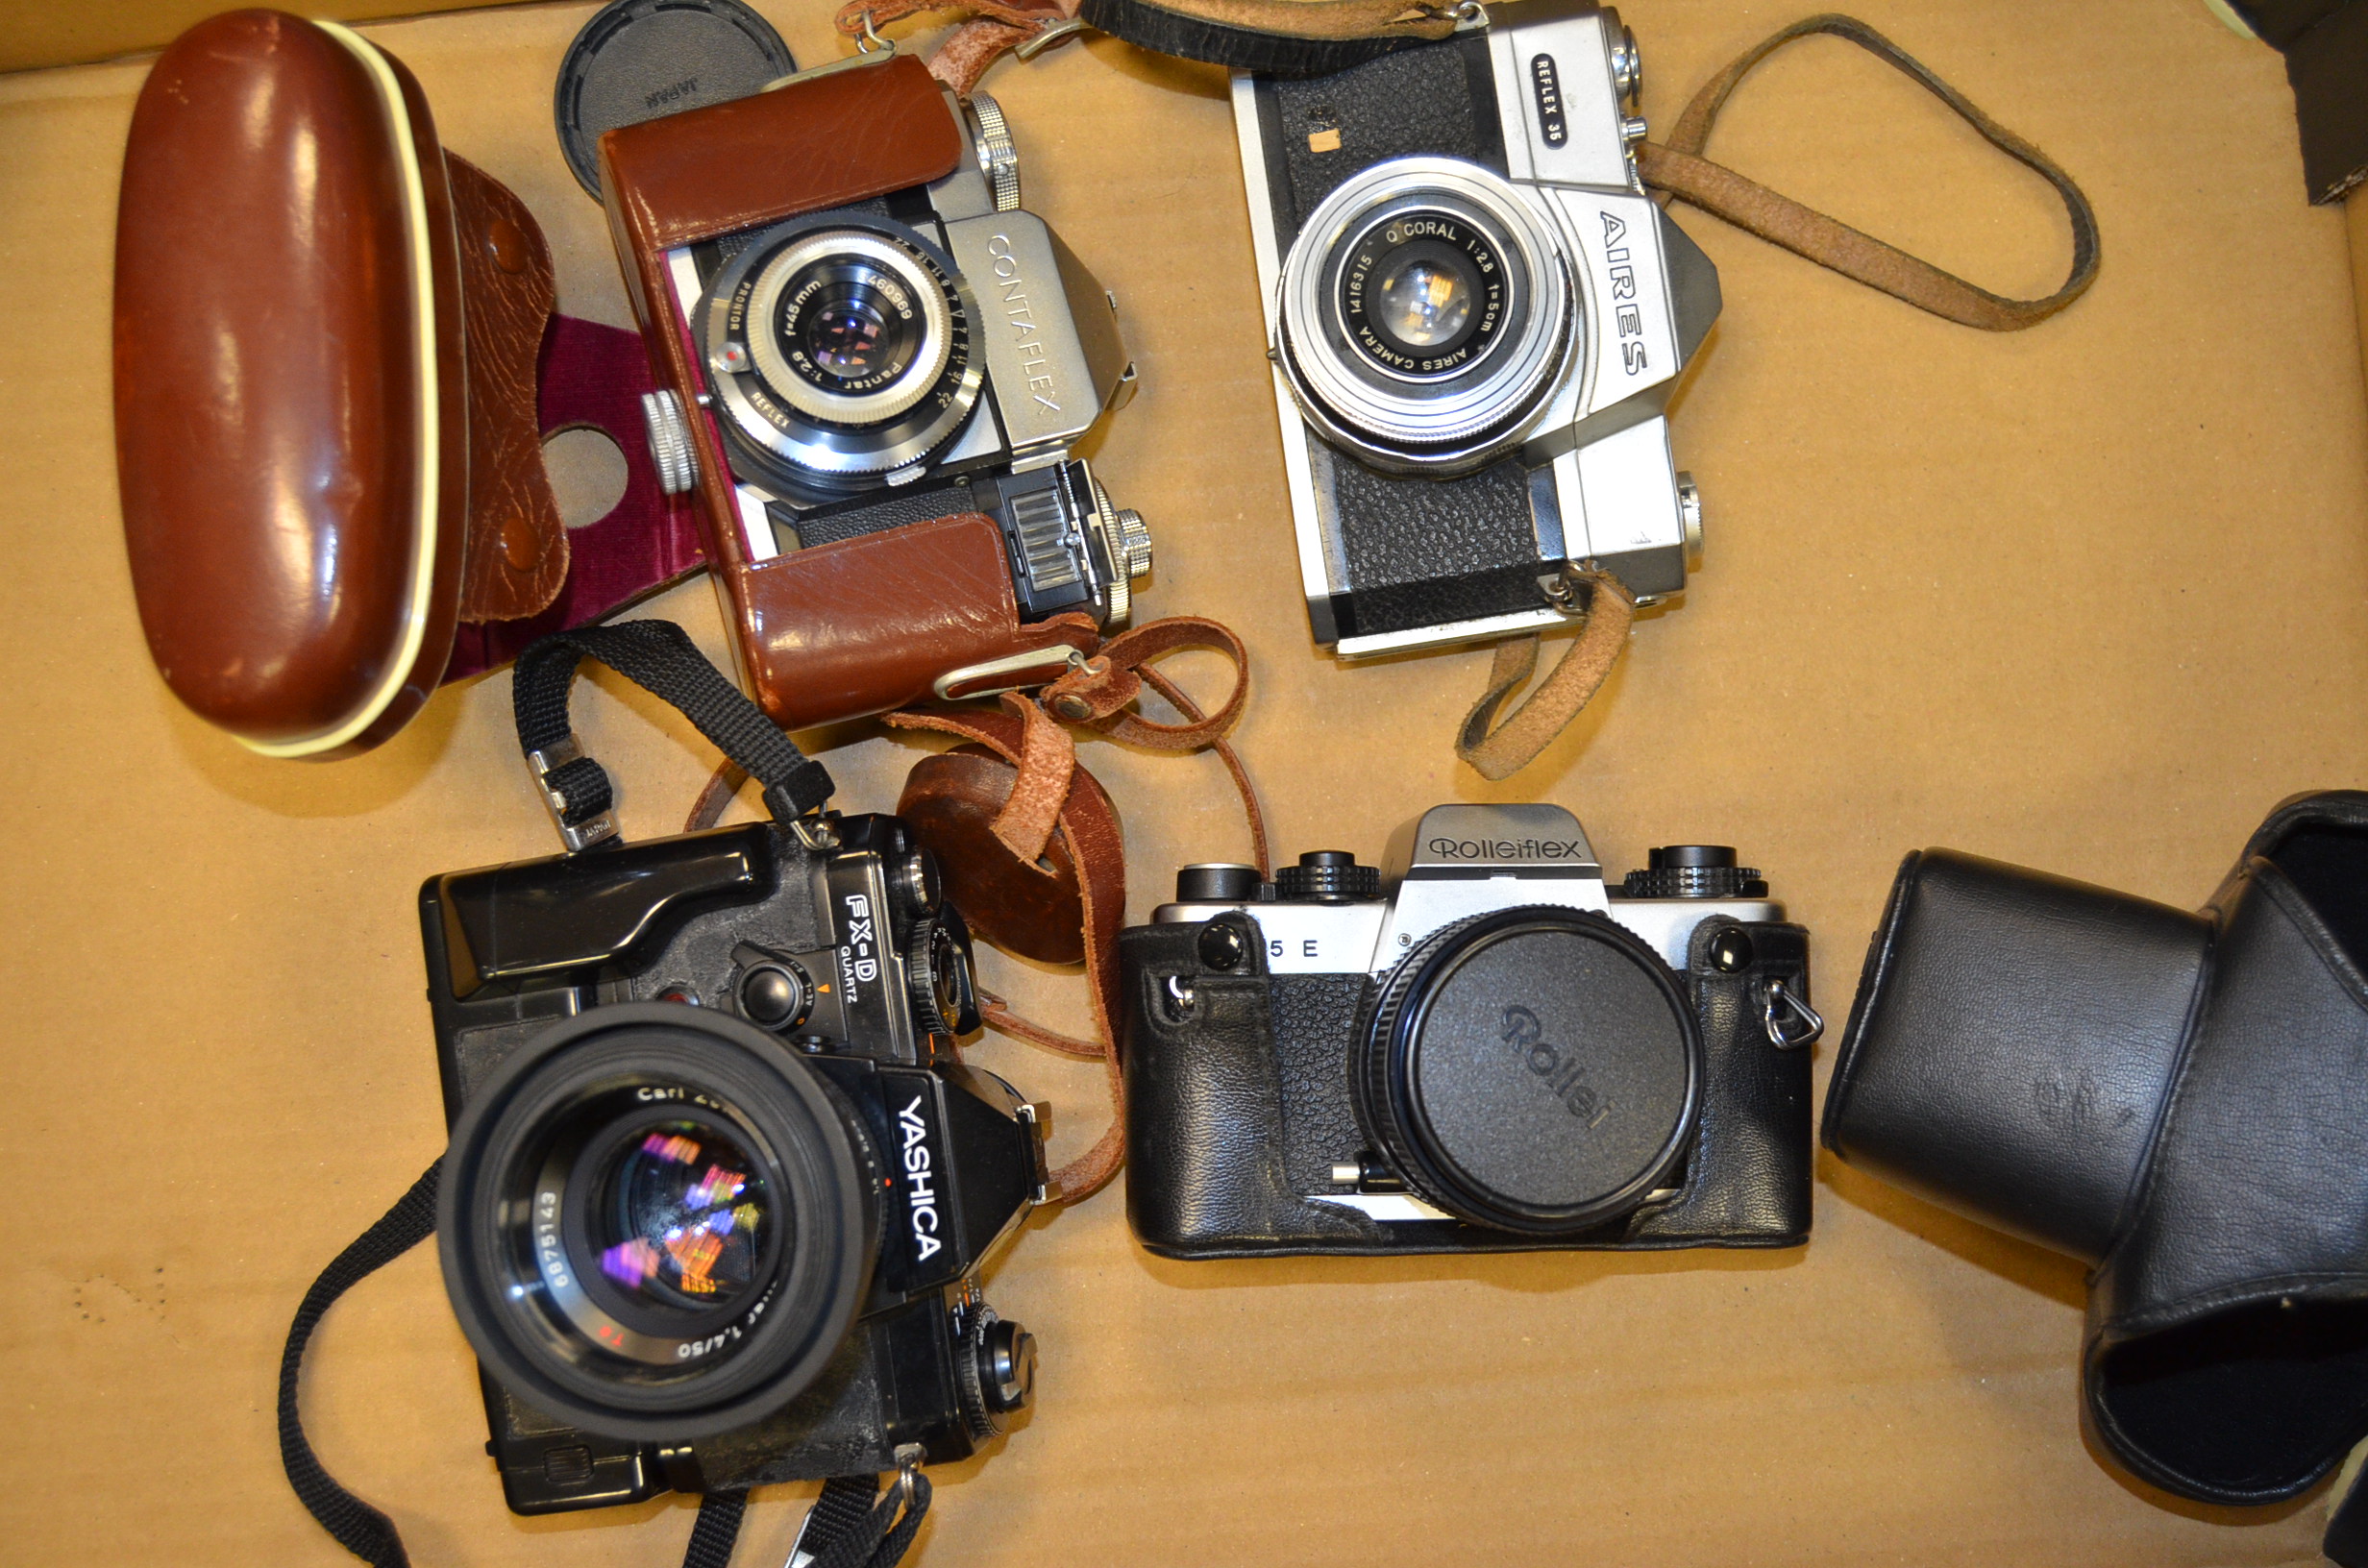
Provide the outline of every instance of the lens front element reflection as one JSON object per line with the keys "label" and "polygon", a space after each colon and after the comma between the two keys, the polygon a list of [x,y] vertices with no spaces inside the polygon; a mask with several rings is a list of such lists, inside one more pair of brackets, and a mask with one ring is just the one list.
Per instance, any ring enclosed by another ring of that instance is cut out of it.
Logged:
{"label": "lens front element reflection", "polygon": [[1461,332],[1471,315],[1472,290],[1460,271],[1434,257],[1408,258],[1383,276],[1375,292],[1379,317],[1385,330],[1410,347],[1426,348],[1442,345]]}
{"label": "lens front element reflection", "polygon": [[700,1122],[678,1121],[652,1129],[621,1152],[606,1178],[594,1238],[603,1274],[637,1303],[701,1311],[730,1305],[752,1286],[768,1228],[775,1223],[771,1201],[751,1156],[730,1138]]}

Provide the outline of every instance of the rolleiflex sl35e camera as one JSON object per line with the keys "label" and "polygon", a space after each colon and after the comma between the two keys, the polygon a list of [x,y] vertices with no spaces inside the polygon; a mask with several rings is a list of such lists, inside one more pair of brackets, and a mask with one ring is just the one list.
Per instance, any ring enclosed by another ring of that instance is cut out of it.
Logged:
{"label": "rolleiflex sl35e camera", "polygon": [[1645,129],[1630,112],[1640,75],[1635,41],[1613,12],[1566,0],[1527,0],[1515,22],[1471,29],[1316,79],[1237,75],[1233,92],[1305,595],[1315,640],[1351,657],[1504,636],[1552,625],[1585,607],[1570,578],[1591,566],[1610,573],[1641,603],[1680,592],[1700,543],[1700,503],[1690,478],[1673,470],[1664,408],[1681,371],[1713,325],[1721,305],[1714,266],[1644,193],[1630,150]]}
{"label": "rolleiflex sl35e camera", "polygon": [[1807,938],[1728,847],[1664,847],[1612,890],[1577,820],[1558,806],[1534,804],[1437,806],[1397,836],[1389,855],[1394,892],[1385,896],[1383,871],[1341,851],[1309,853],[1263,886],[1254,867],[1201,864],[1179,872],[1176,901],[1122,934],[1129,1217],[1147,1248],[1172,1257],[1794,1245],[1806,1240],[1811,1219],[1810,1042],[1823,1026],[1809,1006]]}
{"label": "rolleiflex sl35e camera", "polygon": [[895,817],[826,816],[739,826],[438,876],[422,889],[420,914],[452,1143],[444,1164],[438,1242],[454,1310],[480,1358],[494,1454],[511,1509],[531,1514],[634,1502],[669,1488],[705,1491],[965,1458],[1030,1398],[1034,1340],[985,1305],[975,1281],[982,1260],[1044,1194],[1045,1170],[1034,1110],[1004,1081],[957,1061],[951,1037],[977,1027],[964,923],[941,896],[937,867]]}
{"label": "rolleiflex sl35e camera", "polygon": [[1150,568],[1150,539],[1139,516],[1115,507],[1073,449],[1131,393],[1135,376],[1117,329],[1115,302],[1043,221],[1020,208],[1019,159],[999,109],[983,93],[960,103],[913,58],[874,54],[828,65],[762,93],[604,133],[600,144],[605,206],[660,388],[649,401],[652,444],[669,490],[695,492],[749,689],[787,729],[878,712],[923,698],[972,696],[1048,680],[1130,617],[1133,582]]}

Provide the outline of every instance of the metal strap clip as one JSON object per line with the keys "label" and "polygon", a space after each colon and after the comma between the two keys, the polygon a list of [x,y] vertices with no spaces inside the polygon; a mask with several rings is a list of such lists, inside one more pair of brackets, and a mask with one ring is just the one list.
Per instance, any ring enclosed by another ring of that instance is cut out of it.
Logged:
{"label": "metal strap clip", "polygon": [[759,90],[767,92],[852,69],[884,63],[897,57],[897,41],[878,34],[873,13],[868,11],[862,14],[862,36],[856,39],[856,54],[825,62],[819,65],[767,82]]}
{"label": "metal strap clip", "polygon": [[[1080,668],[1087,662],[1087,655],[1069,644],[1057,644],[1048,648],[1024,650],[946,672],[932,682],[931,693],[941,700],[958,700],[994,696],[1046,684],[1070,670]],[[1026,672],[1044,673],[1025,679],[1004,679]]]}
{"label": "metal strap clip", "polygon": [[1763,1011],[1764,1027],[1769,1040],[1777,1048],[1788,1050],[1806,1047],[1821,1037],[1825,1027],[1824,1019],[1780,977],[1766,982]]}
{"label": "metal strap clip", "polygon": [[578,736],[572,731],[561,742],[528,753],[526,759],[536,788],[568,852],[572,853],[619,836],[620,830],[613,809],[604,811],[580,824],[571,825],[565,818],[569,805],[564,791],[552,785],[552,776],[569,765],[585,759]]}
{"label": "metal strap clip", "polygon": [[1013,52],[1018,59],[1024,61],[1031,60],[1039,53],[1067,38],[1086,31],[1088,24],[1081,20],[1073,18],[1043,26],[1030,37],[1017,46]]}
{"label": "metal strap clip", "polygon": [[916,1477],[925,1458],[925,1452],[920,1444],[907,1443],[897,1446],[893,1456],[898,1466],[894,1486],[898,1496],[898,1507],[900,1511],[911,1506],[914,1494]]}

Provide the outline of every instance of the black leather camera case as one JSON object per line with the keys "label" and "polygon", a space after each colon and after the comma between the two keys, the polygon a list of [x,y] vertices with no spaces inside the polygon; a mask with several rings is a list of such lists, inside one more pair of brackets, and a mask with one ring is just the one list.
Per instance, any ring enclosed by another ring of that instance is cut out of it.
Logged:
{"label": "black leather camera case", "polygon": [[2093,1265],[2082,1367],[2088,1412],[2101,1442],[2140,1478],[2191,1499],[2257,1505],[2294,1496],[2332,1469],[2368,1432],[2368,794],[2297,796],[2271,814],[2211,901],[2196,915],[1941,849],[1909,855],[1871,949],[1824,1114],[1823,1140],[1848,1161],[1971,1217],[2071,1254]]}

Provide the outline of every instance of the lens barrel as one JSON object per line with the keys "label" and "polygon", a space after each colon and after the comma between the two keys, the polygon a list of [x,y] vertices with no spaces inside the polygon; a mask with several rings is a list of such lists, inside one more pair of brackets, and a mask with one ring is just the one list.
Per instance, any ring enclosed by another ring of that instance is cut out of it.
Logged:
{"label": "lens barrel", "polygon": [[1357,1116],[1367,1135],[1417,1194],[1467,1222],[1530,1235],[1573,1235],[1616,1219],[1667,1181],[1692,1140],[1707,1068],[1699,1027],[1678,979],[1644,942],[1602,915],[1553,906],[1523,906],[1478,916],[1443,928],[1421,943],[1386,977],[1364,1019],[1350,1074]]}
{"label": "lens barrel", "polygon": [[952,258],[918,232],[872,214],[840,212],[807,215],[759,233],[720,267],[708,283],[695,324],[720,413],[761,466],[825,488],[873,481],[925,460],[964,429],[978,400],[984,373],[971,339],[976,308]]}
{"label": "lens barrel", "polygon": [[2179,1066],[2212,934],[2208,920],[2192,913],[1951,850],[1928,849],[1906,857],[1871,943],[1823,1113],[1825,1146],[1887,1181],[1988,1225],[2094,1262],[2109,1245]]}
{"label": "lens barrel", "polygon": [[1458,159],[1422,156],[1383,160],[1349,177],[1312,210],[1282,263],[1275,348],[1279,363],[1304,415],[1326,438],[1384,471],[1447,476],[1481,466],[1513,445],[1573,363],[1578,335],[1576,292],[1558,244],[1507,180],[1482,165]]}
{"label": "lens barrel", "polygon": [[858,1111],[813,1067],[746,1022],[688,1004],[636,1003],[600,1008],[558,1024],[507,1058],[474,1093],[456,1123],[439,1191],[438,1245],[456,1315],[488,1371],[524,1403],[591,1432],[640,1440],[698,1438],[751,1424],[794,1399],[820,1372],[849,1332],[879,1252],[878,1169]]}

